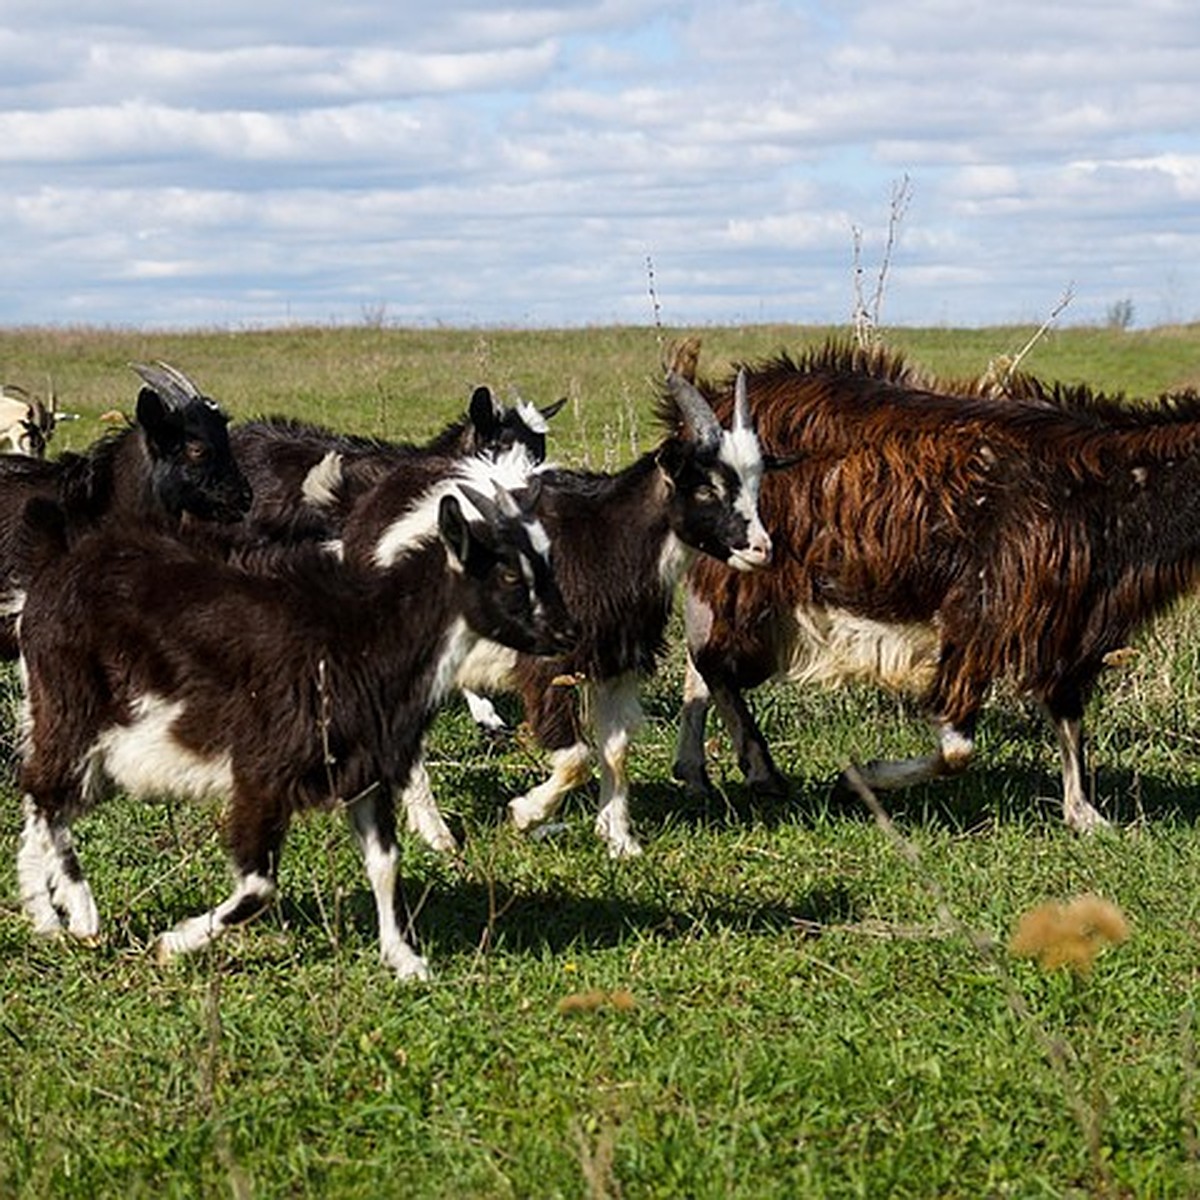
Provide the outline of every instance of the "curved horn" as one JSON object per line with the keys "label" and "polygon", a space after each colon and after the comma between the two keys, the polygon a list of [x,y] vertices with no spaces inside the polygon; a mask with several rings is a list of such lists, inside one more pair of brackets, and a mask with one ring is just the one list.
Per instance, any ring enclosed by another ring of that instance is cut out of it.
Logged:
{"label": "curved horn", "polygon": [[548,420],[553,417],[567,404],[568,396],[563,396],[556,401],[543,407],[538,410],[543,418]]}
{"label": "curved horn", "polygon": [[489,524],[495,526],[501,521],[502,512],[498,504],[476,489],[466,484],[459,484],[458,488],[462,494],[476,509],[481,517]]}
{"label": "curved horn", "polygon": [[693,437],[700,445],[716,445],[720,440],[722,432],[720,424],[707,401],[695,386],[675,371],[670,371],[667,376],[667,383],[673,399]]}
{"label": "curved horn", "polygon": [[192,400],[200,400],[205,399],[195,384],[176,368],[161,361],[154,365],[150,365],[134,363],[130,365],[135,372],[166,401],[179,406]]}
{"label": "curved horn", "polygon": [[48,434],[53,428],[54,422],[54,416],[52,408],[48,408],[40,399],[35,397],[30,401],[31,418],[35,426],[41,431]]}

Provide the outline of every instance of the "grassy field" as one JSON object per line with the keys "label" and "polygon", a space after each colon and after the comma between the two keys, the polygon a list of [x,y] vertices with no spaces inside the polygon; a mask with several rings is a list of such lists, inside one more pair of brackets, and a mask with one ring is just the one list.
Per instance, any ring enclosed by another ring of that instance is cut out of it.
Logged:
{"label": "grassy field", "polygon": [[[769,686],[754,701],[794,792],[787,803],[764,805],[742,787],[722,735],[712,738],[718,801],[689,802],[669,779],[682,663],[676,646],[644,694],[649,721],[633,753],[635,820],[648,852],[638,861],[611,863],[590,828],[595,794],[573,798],[559,836],[531,842],[501,824],[499,806],[538,778],[542,760],[522,736],[487,742],[454,703],[432,730],[431,767],[439,797],[465,844],[461,862],[441,861],[415,844],[405,846],[406,893],[436,978],[428,985],[398,985],[377,965],[373,905],[347,830],[322,813],[297,823],[281,868],[282,901],[271,914],[195,960],[159,969],[144,952],[155,933],[225,894],[218,810],[114,800],[76,827],[108,936],[97,948],[34,940],[19,907],[13,862],[20,819],[9,773],[0,787],[0,1197],[785,1197],[1184,1196],[1200,1194],[1200,1120],[1195,1001],[1199,972],[1200,606],[1188,603],[1146,632],[1129,662],[1109,673],[1089,714],[1095,798],[1119,827],[1087,840],[1069,834],[1060,821],[1057,752],[1036,711],[1000,694],[984,714],[976,766],[963,778],[890,798],[891,834],[861,804],[833,800],[827,783],[850,760],[924,750],[925,727],[907,706],[874,692],[805,693]],[[571,397],[553,430],[552,453],[562,461],[611,468],[655,443],[649,412],[660,339],[655,329],[413,331],[369,327],[155,335],[122,331],[0,331],[0,379],[42,392],[51,376],[63,408],[82,414],[56,444],[81,447],[100,432],[102,412],[131,409],[137,382],[126,363],[163,358],[188,372],[238,418],[285,411],[361,432],[422,438],[459,414],[477,381],[540,403]],[[1041,374],[1139,395],[1200,383],[1200,326],[1135,333],[1071,328],[1045,337],[1026,365]],[[1089,892],[1119,905],[1132,931],[1086,974],[1045,970],[1005,948],[1023,912]],[[930,370],[962,376],[1022,347],[1032,330],[898,330],[888,339]],[[813,343],[823,330],[758,327],[703,330],[705,371]],[[0,671],[0,739],[12,762],[17,681]]]}

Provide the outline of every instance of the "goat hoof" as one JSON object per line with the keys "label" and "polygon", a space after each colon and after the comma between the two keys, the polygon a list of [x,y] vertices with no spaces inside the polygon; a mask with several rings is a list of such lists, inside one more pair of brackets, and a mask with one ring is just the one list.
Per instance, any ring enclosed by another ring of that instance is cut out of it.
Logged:
{"label": "goat hoof", "polygon": [[610,843],[608,849],[610,859],[618,861],[635,858],[643,855],[643,849],[637,840],[631,837],[616,843]]}
{"label": "goat hoof", "polygon": [[428,982],[431,977],[430,967],[426,959],[421,956],[415,954],[400,963],[391,964],[393,971],[397,979],[407,983]]}
{"label": "goat hoof", "polygon": [[747,777],[746,784],[756,798],[776,802],[783,802],[787,800],[789,795],[789,788],[787,782],[782,776],[776,774],[757,779]]}
{"label": "goat hoof", "polygon": [[1090,835],[1113,827],[1111,823],[1096,810],[1090,806],[1085,810],[1070,813],[1066,818],[1068,826],[1075,832],[1082,835]]}
{"label": "goat hoof", "polygon": [[150,948],[153,961],[158,966],[165,966],[178,960],[179,952],[174,948],[169,939],[169,934],[162,934],[157,937]]}
{"label": "goat hoof", "polygon": [[673,778],[683,786],[686,795],[692,800],[711,800],[717,793],[706,771],[696,771],[690,768],[675,764],[672,770]]}

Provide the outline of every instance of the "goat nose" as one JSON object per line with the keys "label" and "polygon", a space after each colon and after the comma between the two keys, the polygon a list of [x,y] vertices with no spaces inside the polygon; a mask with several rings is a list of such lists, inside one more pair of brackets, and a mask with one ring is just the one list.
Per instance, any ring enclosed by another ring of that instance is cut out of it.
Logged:
{"label": "goat nose", "polygon": [[766,531],[762,530],[757,535],[752,537],[750,543],[750,555],[763,566],[770,562],[773,554],[773,546],[771,538]]}

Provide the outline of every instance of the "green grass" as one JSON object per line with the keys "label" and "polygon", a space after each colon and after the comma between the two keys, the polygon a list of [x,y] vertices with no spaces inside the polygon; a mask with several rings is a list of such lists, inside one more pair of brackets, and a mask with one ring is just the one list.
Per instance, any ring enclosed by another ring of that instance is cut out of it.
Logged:
{"label": "green grass", "polygon": [[[522,741],[484,742],[456,703],[437,720],[430,745],[435,787],[466,847],[459,865],[405,844],[405,888],[436,977],[428,986],[398,985],[377,965],[373,905],[347,831],[322,813],[296,823],[282,867],[283,901],[265,918],[197,958],[159,969],[143,951],[156,932],[222,896],[227,880],[215,809],[114,800],[77,825],[107,935],[97,948],[34,940],[19,909],[13,865],[20,808],[10,783],[0,790],[0,1197],[194,1196],[435,1197],[1181,1196],[1200,1192],[1194,1000],[1198,975],[1200,608],[1191,602],[1146,632],[1130,665],[1110,671],[1089,714],[1098,802],[1122,821],[1114,833],[1080,840],[1061,826],[1057,760],[1049,732],[1029,706],[1001,694],[985,712],[976,766],[963,778],[888,799],[908,855],[857,806],[833,799],[827,782],[848,760],[924,749],[926,733],[912,710],[874,692],[805,693],[770,686],[754,698],[794,793],[786,804],[763,804],[742,787],[723,736],[714,732],[714,773],[723,795],[708,804],[687,800],[669,780],[681,669],[677,645],[644,696],[649,720],[634,749],[634,814],[647,854],[613,865],[590,830],[595,793],[570,800],[561,837],[527,842],[498,822],[498,805],[539,777],[540,759]],[[460,412],[472,385],[483,380],[541,402],[572,396],[553,433],[556,457],[606,466],[652,444],[648,382],[659,358],[654,330],[609,328],[562,333],[364,329],[153,335],[116,331],[0,333],[5,378],[34,388],[52,372],[63,406],[87,414],[65,432],[83,445],[106,407],[130,408],[136,385],[128,360],[163,358],[180,365],[239,416],[283,410],[370,432],[423,437]],[[1135,334],[1067,329],[1040,345],[1030,366],[1046,374],[1140,394],[1194,382],[1200,328]],[[1122,906],[1134,932],[1081,980],[1008,958],[1002,948],[1021,914],[1040,901],[1094,891]],[[914,359],[946,374],[963,374],[1023,345],[1029,330],[902,331],[894,337]],[[706,370],[808,343],[815,331],[777,328],[704,331]],[[4,673],[3,753],[14,755],[15,672]],[[602,1001],[627,988],[633,1007]]]}

